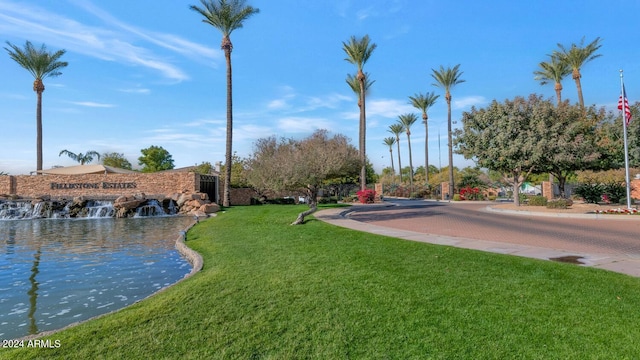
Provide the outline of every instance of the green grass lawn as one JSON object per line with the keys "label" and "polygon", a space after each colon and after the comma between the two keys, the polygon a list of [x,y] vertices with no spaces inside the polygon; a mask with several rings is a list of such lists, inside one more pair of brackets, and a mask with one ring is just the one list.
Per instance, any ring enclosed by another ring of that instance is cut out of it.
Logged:
{"label": "green grass lawn", "polygon": [[640,279],[610,272],[564,264],[406,241],[339,228],[310,218],[303,226],[289,226],[303,206],[266,206],[234,207],[195,226],[188,234],[188,245],[203,255],[204,267],[200,273],[151,298],[118,312],[46,337],[61,342],[58,349],[0,349],[1,359],[63,358],[68,359],[295,359],[302,358],[335,359],[634,359],[640,358]]}

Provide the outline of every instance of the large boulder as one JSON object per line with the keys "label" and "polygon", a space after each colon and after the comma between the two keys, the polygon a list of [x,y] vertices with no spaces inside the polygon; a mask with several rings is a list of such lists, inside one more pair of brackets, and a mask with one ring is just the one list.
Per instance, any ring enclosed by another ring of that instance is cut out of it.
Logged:
{"label": "large boulder", "polygon": [[120,209],[131,210],[136,208],[146,201],[147,199],[133,196],[120,196],[115,200],[113,205],[117,212]]}
{"label": "large boulder", "polygon": [[220,207],[218,204],[212,203],[208,203],[210,204],[204,204],[200,206],[199,211],[200,211],[206,214],[216,213],[216,212],[220,211]]}

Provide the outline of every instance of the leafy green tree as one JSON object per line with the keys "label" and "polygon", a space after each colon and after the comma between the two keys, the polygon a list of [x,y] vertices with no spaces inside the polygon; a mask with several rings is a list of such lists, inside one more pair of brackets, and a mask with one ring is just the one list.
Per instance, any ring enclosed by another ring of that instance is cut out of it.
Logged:
{"label": "leafy green tree", "polygon": [[119,168],[125,169],[132,170],[132,164],[126,159],[122,153],[110,152],[112,153],[104,153],[102,156],[102,161],[103,165]]}
{"label": "leafy green tree", "polygon": [[451,102],[452,98],[450,90],[456,85],[466,81],[461,78],[463,72],[459,71],[460,63],[452,68],[450,66],[446,69],[441,65],[439,70],[432,69],[432,77],[437,81],[433,85],[442,89],[445,91],[445,99],[447,103],[448,115],[448,136],[449,174],[449,193],[453,195],[455,187],[454,185],[453,162],[453,148],[452,131],[451,108]]}
{"label": "leafy green tree", "polygon": [[172,169],[174,168],[174,163],[172,157],[169,152],[160,146],[152,146],[141,150],[142,155],[138,159],[138,163],[143,166],[141,172],[148,173],[155,172]]}
{"label": "leafy green tree", "polygon": [[565,184],[568,177],[579,170],[595,169],[599,168],[602,155],[598,149],[596,128],[603,120],[604,112],[597,110],[594,105],[587,109],[577,106],[570,105],[568,101],[563,102],[560,106],[553,107],[550,102],[540,100],[538,110],[547,112],[540,119],[541,134],[536,140],[543,148],[542,164],[535,171],[540,172],[549,172],[557,179],[561,197],[565,197]]}
{"label": "leafy green tree", "polygon": [[540,82],[541,85],[545,85],[549,83],[554,83],[554,88],[556,95],[557,106],[560,106],[562,100],[561,93],[563,88],[561,83],[564,78],[571,73],[571,68],[568,63],[561,61],[557,55],[550,55],[550,62],[543,62],[539,63],[539,69],[534,72],[534,79]]}
{"label": "leafy green tree", "polygon": [[[427,113],[430,107],[434,105],[439,96],[432,92],[428,92],[425,94],[416,94],[413,96],[409,96],[410,102],[415,108],[419,109],[422,113],[422,121],[425,126],[425,163],[424,170],[429,169],[429,162],[428,141],[429,137],[428,124],[428,115]],[[428,183],[429,181],[429,175],[428,171],[425,171],[425,182]]]}
{"label": "leafy green tree", "polygon": [[[248,169],[247,166],[247,159],[242,159],[235,151],[232,158],[231,185],[232,188],[240,188],[249,187],[247,176]],[[223,173],[225,170],[225,165],[220,168]]]}
{"label": "leafy green tree", "polygon": [[31,74],[34,78],[33,89],[36,93],[37,97],[36,114],[36,120],[37,124],[36,128],[37,162],[36,170],[42,170],[43,159],[42,142],[42,94],[45,89],[43,79],[50,77],[55,77],[61,75],[60,69],[65,67],[69,64],[58,60],[65,54],[66,50],[59,50],[55,52],[48,52],[44,43],[38,50],[33,46],[31,42],[27,41],[23,49],[17,46],[7,42],[8,48],[4,48],[12,59]]}
{"label": "leafy green tree", "polygon": [[391,163],[391,169],[394,174],[395,174],[395,169],[393,159],[393,145],[397,144],[396,143],[396,138],[394,137],[388,137],[383,140],[384,144],[388,146],[389,148]]}
{"label": "leafy green tree", "polygon": [[411,143],[410,139],[411,133],[410,128],[418,119],[416,115],[412,113],[408,113],[406,114],[400,115],[398,120],[400,124],[402,124],[403,128],[406,133],[408,142],[409,158],[409,177],[410,187],[413,192],[413,175],[412,154]]}
{"label": "leafy green tree", "polygon": [[[448,181],[449,173],[448,168],[444,167],[441,171],[432,172],[430,178],[429,183],[429,187],[433,189],[440,189],[441,184]],[[453,171],[454,177],[454,181],[458,184],[461,179],[460,172],[458,168],[454,166]]]}
{"label": "leafy green tree", "polygon": [[198,174],[205,175],[209,175],[214,168],[214,166],[209,162],[205,162],[203,161],[195,167],[194,172]]}
{"label": "leafy green tree", "polygon": [[466,187],[477,188],[486,188],[487,184],[488,176],[482,172],[481,168],[475,167],[464,167],[460,172],[461,178],[459,182],[460,188]]}
{"label": "leafy green tree", "polygon": [[544,146],[539,139],[544,136],[546,131],[543,120],[547,117],[553,115],[554,105],[546,106],[549,102],[543,102],[539,97],[532,95],[528,100],[520,97],[500,103],[494,100],[487,108],[481,109],[472,108],[470,112],[463,112],[462,122],[463,128],[456,130],[456,152],[461,154],[468,159],[474,159],[478,166],[506,174],[510,177],[514,190],[514,203],[519,206],[518,189],[528,176],[536,167],[541,165],[544,154]]}
{"label": "leafy green tree", "polygon": [[400,176],[400,181],[402,184],[402,172],[400,149],[400,134],[404,131],[404,127],[401,123],[396,123],[389,126],[389,132],[395,135],[397,147],[398,157],[398,165]]}
{"label": "leafy green tree", "polygon": [[92,151],[87,151],[85,154],[81,153],[76,154],[65,149],[65,150],[60,151],[59,156],[66,155],[71,159],[83,165],[86,163],[91,163],[94,159],[94,157],[100,160],[100,155],[98,152],[91,150]]}
{"label": "leafy green tree", "polygon": [[254,151],[247,163],[249,171],[248,180],[251,185],[260,191],[270,190],[277,192],[285,190],[297,191],[301,189],[305,190],[309,199],[310,209],[299,214],[294,224],[302,224],[305,217],[316,211],[318,191],[324,185],[327,180],[348,177],[356,177],[359,171],[359,157],[358,152],[349,142],[348,138],[342,135],[329,136],[327,130],[317,130],[310,136],[302,140],[290,139],[277,140],[274,136],[257,140],[254,145]]}
{"label": "leafy green tree", "polygon": [[[601,109],[603,120],[596,129],[598,140],[598,147],[602,155],[600,159],[600,169],[604,170],[624,168],[624,141],[622,119],[621,113],[617,111],[605,113],[604,109]],[[630,167],[640,167],[640,121],[636,121],[640,116],[640,101],[630,105],[633,119],[627,128],[627,137],[629,154],[629,163]]]}
{"label": "leafy green tree", "polygon": [[359,103],[360,110],[359,133],[359,149],[361,165],[360,174],[360,186],[361,190],[366,190],[366,143],[366,91],[368,88],[366,80],[366,75],[363,71],[363,67],[370,57],[377,45],[375,43],[371,43],[368,34],[359,39],[352,35],[348,42],[343,42],[343,49],[347,56],[345,60],[357,66],[357,71],[356,78],[360,84],[359,91],[360,89]]}
{"label": "leafy green tree", "polygon": [[585,46],[583,37],[578,45],[574,43],[568,48],[567,48],[561,44],[557,44],[559,49],[554,52],[553,56],[558,58],[562,62],[568,65],[572,70],[572,77],[575,82],[580,106],[584,108],[583,94],[581,84],[581,73],[580,71],[583,65],[592,60],[601,56],[601,54],[596,54],[596,52],[602,46],[600,38],[598,37],[593,41]]}
{"label": "leafy green tree", "polygon": [[226,141],[225,160],[226,168],[224,178],[224,183],[223,206],[230,206],[230,192],[232,161],[232,134],[233,130],[232,97],[232,78],[231,55],[233,47],[230,37],[231,33],[235,30],[243,27],[243,22],[253,15],[259,13],[259,9],[246,5],[245,0],[201,0],[201,7],[191,5],[190,9],[196,11],[205,18],[201,20],[219,30],[222,34],[222,39],[221,48],[224,52],[226,61],[227,95],[227,112]]}

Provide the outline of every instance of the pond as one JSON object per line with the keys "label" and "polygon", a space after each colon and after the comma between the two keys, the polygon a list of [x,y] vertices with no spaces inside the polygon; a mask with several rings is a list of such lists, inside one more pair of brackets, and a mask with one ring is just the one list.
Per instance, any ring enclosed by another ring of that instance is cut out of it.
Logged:
{"label": "pond", "polygon": [[0,221],[0,339],[12,339],[45,331],[58,329],[70,324],[119,309],[145,298],[161,289],[178,281],[190,272],[192,266],[175,250],[175,242],[181,232],[192,223],[192,217],[174,217],[70,219],[45,219]]}

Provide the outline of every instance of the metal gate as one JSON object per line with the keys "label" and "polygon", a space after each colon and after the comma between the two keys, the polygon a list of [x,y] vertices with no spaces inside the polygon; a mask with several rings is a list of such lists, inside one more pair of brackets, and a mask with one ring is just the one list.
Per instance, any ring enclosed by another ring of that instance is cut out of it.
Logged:
{"label": "metal gate", "polygon": [[204,175],[200,174],[200,192],[206,193],[211,201],[217,203],[219,202],[218,187],[218,177],[211,175]]}

